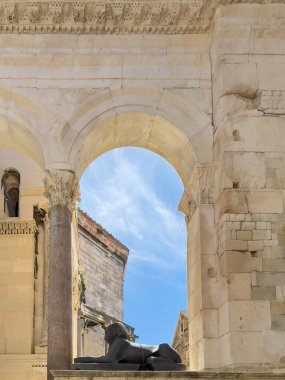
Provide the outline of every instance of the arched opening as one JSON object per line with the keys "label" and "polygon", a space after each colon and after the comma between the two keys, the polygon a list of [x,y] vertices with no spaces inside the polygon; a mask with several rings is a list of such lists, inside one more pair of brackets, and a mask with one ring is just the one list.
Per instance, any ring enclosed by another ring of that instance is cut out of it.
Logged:
{"label": "arched opening", "polygon": [[[188,197],[188,186],[192,173],[197,165],[206,165],[212,162],[212,127],[208,117],[181,99],[164,92],[152,89],[130,89],[116,91],[103,95],[85,105],[74,115],[62,136],[64,142],[70,146],[69,161],[73,163],[76,173],[80,177],[89,164],[93,162],[96,158],[113,149],[123,147],[131,147],[144,148],[164,158],[177,172],[183,184],[184,194],[180,203],[180,208],[189,217],[190,205]],[[193,302],[202,296],[198,292],[194,300],[193,291],[189,289],[192,282],[188,281],[187,289],[188,297],[188,304]],[[188,228],[187,264],[188,272],[190,263],[189,259],[190,249]],[[198,349],[193,344],[188,353],[192,359]],[[194,239],[199,247],[199,238],[197,234]],[[196,287],[200,289],[202,284],[197,283]],[[188,335],[185,341],[189,342]]]}
{"label": "arched opening", "polygon": [[[97,292],[105,291],[106,297],[101,306],[103,310],[115,315],[117,313],[128,324],[135,327],[135,334],[139,336],[138,342],[155,344],[165,342],[171,344],[179,312],[187,308],[186,263],[186,229],[183,215],[177,211],[177,207],[183,192],[183,184],[173,167],[158,155],[144,149],[134,148],[122,148],[111,150],[97,158],[86,170],[81,179],[81,199],[80,208],[90,216],[107,231],[129,248],[129,254],[125,272],[118,273],[122,282],[110,275],[109,270],[113,264],[108,263],[112,259],[107,257],[102,269],[106,271],[103,277],[98,273],[93,275],[99,283],[93,284],[93,296],[90,292],[89,268],[82,268],[87,290],[86,303],[90,302],[96,308],[100,307],[100,297],[94,294],[94,287],[99,288]],[[113,291],[116,296],[118,304],[109,306],[113,302],[109,292]],[[122,290],[115,288],[123,285],[125,277],[124,308],[122,306],[123,297]],[[103,304],[109,296],[109,305]],[[84,356],[93,353],[84,351]],[[83,252],[84,259],[87,252]]]}
{"label": "arched opening", "polygon": [[17,169],[11,168],[5,169],[1,179],[1,189],[3,192],[4,203],[3,201],[4,214],[8,217],[19,217],[19,198],[20,178],[20,174]]}

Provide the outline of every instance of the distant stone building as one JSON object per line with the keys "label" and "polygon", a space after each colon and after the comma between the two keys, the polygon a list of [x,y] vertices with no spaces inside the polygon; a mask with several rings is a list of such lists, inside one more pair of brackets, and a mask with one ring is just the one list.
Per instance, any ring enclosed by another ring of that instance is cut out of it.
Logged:
{"label": "distant stone building", "polygon": [[183,363],[189,368],[189,333],[188,312],[186,311],[181,311],[179,314],[178,319],[175,330],[173,339],[172,346],[179,354],[181,357]]}
{"label": "distant stone building", "polygon": [[[79,209],[77,215],[79,238],[79,276],[80,298],[81,303],[79,311],[78,329],[78,355],[101,355],[105,353],[104,331],[104,327],[113,322],[123,320],[123,289],[125,270],[129,252],[128,248],[121,243],[86,214]],[[126,325],[132,338],[134,330],[131,326]]]}

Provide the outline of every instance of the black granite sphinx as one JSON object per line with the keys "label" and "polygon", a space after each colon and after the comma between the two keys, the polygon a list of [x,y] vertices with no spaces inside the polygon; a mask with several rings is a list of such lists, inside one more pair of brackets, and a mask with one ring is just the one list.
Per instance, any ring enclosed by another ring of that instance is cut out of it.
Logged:
{"label": "black granite sphinx", "polygon": [[149,370],[162,371],[181,371],[187,368],[181,363],[181,359],[178,353],[171,347],[165,343],[158,345],[148,345],[133,343],[128,340],[128,333],[125,327],[122,323],[113,323],[106,328],[105,335],[105,341],[109,344],[109,349],[107,354],[103,356],[97,357],[88,356],[75,358],[75,364],[73,364],[73,369],[100,370],[112,370],[116,371],[120,370],[125,371]]}

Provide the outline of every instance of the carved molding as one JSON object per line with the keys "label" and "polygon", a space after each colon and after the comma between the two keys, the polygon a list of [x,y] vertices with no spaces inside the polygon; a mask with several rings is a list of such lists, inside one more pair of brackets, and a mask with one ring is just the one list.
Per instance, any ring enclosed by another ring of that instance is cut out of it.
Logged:
{"label": "carved molding", "polygon": [[190,194],[188,194],[185,190],[178,206],[178,210],[184,213],[185,215],[185,221],[187,225],[191,220],[194,214],[196,209],[196,205],[193,199]]}
{"label": "carved molding", "polygon": [[201,204],[213,204],[214,181],[215,167],[213,166],[197,166],[194,170],[190,179],[189,184],[187,188],[188,191],[192,196],[196,205]]}
{"label": "carved molding", "polygon": [[44,180],[45,191],[44,195],[46,196],[50,203],[50,207],[58,205],[66,206],[71,212],[75,210],[76,204],[80,200],[79,187],[79,182],[77,177],[74,172],[66,170],[46,170],[46,176]]}
{"label": "carved molding", "polygon": [[[49,1],[42,0],[38,1],[22,0],[0,0],[0,33],[82,33],[105,34],[174,34],[203,33],[208,30],[217,7],[221,4],[227,4],[240,3],[240,0],[119,0],[115,2],[111,0],[88,0],[75,1],[65,0],[57,1],[53,0]],[[242,3],[279,3],[281,0],[246,0]]]}
{"label": "carved molding", "polygon": [[21,220],[3,220],[1,221],[0,222],[0,235],[4,235],[25,234],[34,234],[36,230],[37,232],[37,227],[35,221],[33,220],[27,220],[29,221]]}
{"label": "carved molding", "polygon": [[186,215],[186,223],[188,223],[192,218],[194,214],[197,207],[202,204],[213,204],[214,186],[214,178],[216,167],[212,165],[205,166],[197,166],[194,170],[186,187],[179,204],[178,209]]}

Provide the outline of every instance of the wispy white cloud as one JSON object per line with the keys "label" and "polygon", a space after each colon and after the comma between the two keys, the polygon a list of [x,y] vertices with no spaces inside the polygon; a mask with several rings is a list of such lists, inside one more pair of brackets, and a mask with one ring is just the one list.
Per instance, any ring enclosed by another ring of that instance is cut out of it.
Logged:
{"label": "wispy white cloud", "polygon": [[[80,207],[89,214],[99,223],[130,248],[130,252],[128,268],[149,263],[160,268],[171,270],[180,265],[181,260],[185,260],[185,243],[186,237],[184,220],[183,216],[176,211],[177,204],[173,204],[173,200],[159,194],[156,190],[153,182],[148,179],[155,177],[155,181],[159,181],[159,171],[164,166],[149,164],[148,158],[138,160],[129,152],[121,149],[112,151],[99,158],[88,168],[81,181],[82,201]],[[153,171],[149,177],[146,173],[146,167]],[[174,174],[170,181],[176,180]],[[150,160],[159,159],[155,157]]]}

